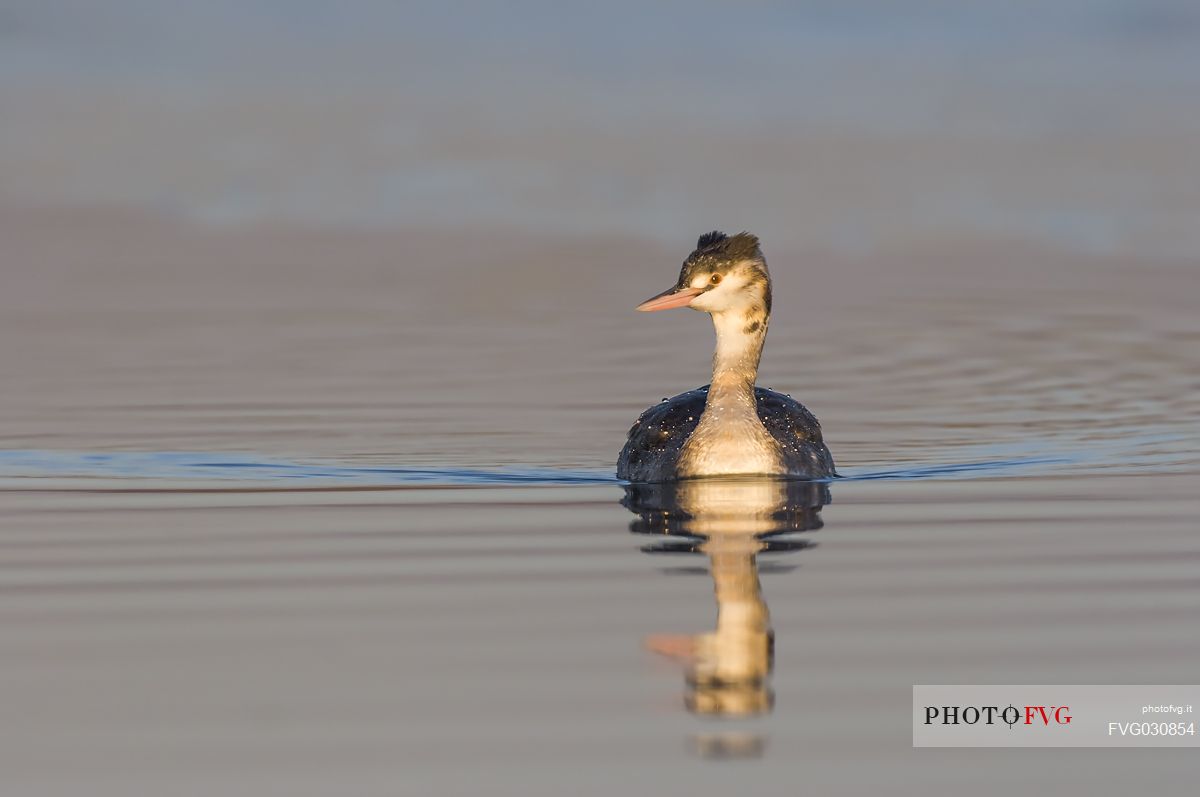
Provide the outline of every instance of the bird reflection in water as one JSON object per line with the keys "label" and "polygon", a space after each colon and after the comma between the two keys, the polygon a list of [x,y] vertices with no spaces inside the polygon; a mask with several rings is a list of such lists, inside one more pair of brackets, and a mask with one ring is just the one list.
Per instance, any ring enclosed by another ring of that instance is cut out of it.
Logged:
{"label": "bird reflection in water", "polygon": [[696,479],[662,484],[628,485],[623,505],[639,517],[631,525],[632,532],[662,537],[642,548],[649,553],[701,553],[707,557],[717,602],[717,625],[713,632],[689,636],[655,635],[646,640],[648,648],[684,663],[687,688],[684,703],[692,713],[728,717],[749,716],[771,711],[774,697],[768,680],[773,666],[774,635],[759,580],[758,555],[763,552],[800,550],[813,544],[794,535],[821,528],[820,508],[829,501],[828,484],[765,478],[730,478],[726,479]]}

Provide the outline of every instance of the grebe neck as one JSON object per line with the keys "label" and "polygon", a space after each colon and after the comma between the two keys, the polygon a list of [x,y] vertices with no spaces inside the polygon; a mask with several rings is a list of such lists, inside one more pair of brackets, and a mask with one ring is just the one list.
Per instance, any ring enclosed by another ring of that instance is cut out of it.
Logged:
{"label": "grebe neck", "polygon": [[752,398],[769,318],[764,309],[756,307],[748,311],[731,310],[712,314],[717,341],[713,362],[712,384],[707,403],[711,406],[715,398],[726,397],[734,400]]}
{"label": "grebe neck", "polygon": [[778,473],[783,464],[778,446],[758,416],[755,392],[755,380],[766,332],[767,316],[765,310],[750,312],[744,310],[712,313],[717,335],[717,343],[712,381],[701,418],[682,450],[679,471],[681,476]]}

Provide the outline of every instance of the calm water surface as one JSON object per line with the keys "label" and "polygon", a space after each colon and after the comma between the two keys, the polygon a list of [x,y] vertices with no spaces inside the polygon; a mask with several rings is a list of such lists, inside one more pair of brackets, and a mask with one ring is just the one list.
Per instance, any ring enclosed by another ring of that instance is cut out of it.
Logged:
{"label": "calm water surface", "polygon": [[[467,245],[443,266],[392,273],[371,243],[139,228],[117,251],[27,248],[43,267],[8,275],[0,300],[0,363],[9,379],[0,413],[0,705],[0,770],[10,794],[498,794],[725,793],[753,782],[780,792],[858,793],[897,785],[1001,794],[1034,782],[1040,791],[1104,793],[1195,778],[1191,751],[916,751],[910,748],[909,693],[913,683],[1195,683],[1200,637],[1196,277],[1184,268],[987,254],[880,264],[782,254],[771,262],[780,288],[761,381],[803,399],[821,418],[844,478],[828,486],[740,481],[630,490],[610,476],[626,428],[643,405],[703,382],[712,335],[698,313],[647,319],[627,309],[671,280],[675,256],[630,243],[502,243],[498,266]],[[661,268],[627,265],[634,247]],[[557,269],[568,255],[581,264],[566,280]]]}
{"label": "calm water surface", "polygon": [[[1195,683],[1200,681],[1200,80],[1200,16],[1191,0],[644,4],[157,2],[59,3],[7,0],[0,12],[0,795],[269,795],[1190,794],[1200,773],[1195,750],[912,750],[909,691],[914,683]],[[741,481],[629,490],[611,477],[626,430],[643,407],[708,381],[713,331],[700,313],[634,314],[632,306],[669,285],[696,236],[716,226],[760,234],[776,287],[760,383],[799,398],[819,417],[843,478],[828,486]]]}

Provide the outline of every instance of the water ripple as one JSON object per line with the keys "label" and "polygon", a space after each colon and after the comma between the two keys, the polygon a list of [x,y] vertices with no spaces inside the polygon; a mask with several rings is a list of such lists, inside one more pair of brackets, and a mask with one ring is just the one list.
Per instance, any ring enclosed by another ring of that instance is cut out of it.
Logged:
{"label": "water ripple", "polygon": [[[357,486],[450,485],[513,485],[520,484],[571,485],[621,483],[609,470],[552,468],[385,467],[352,465],[318,461],[289,461],[246,454],[175,451],[115,452],[85,452],[50,450],[0,450],[0,479],[8,480],[10,488],[20,488],[25,479],[154,479],[158,480],[279,482],[284,481],[327,482]],[[1097,468],[1114,467],[1135,455],[1141,469],[1169,469],[1172,463],[1154,455],[1151,450],[1167,441],[1157,438],[1140,441],[1139,446],[1100,447],[1017,456],[1007,447],[983,447],[961,461],[897,463],[840,468],[841,481],[951,479],[1034,475],[1080,467]],[[1140,448],[1152,453],[1135,453]]]}

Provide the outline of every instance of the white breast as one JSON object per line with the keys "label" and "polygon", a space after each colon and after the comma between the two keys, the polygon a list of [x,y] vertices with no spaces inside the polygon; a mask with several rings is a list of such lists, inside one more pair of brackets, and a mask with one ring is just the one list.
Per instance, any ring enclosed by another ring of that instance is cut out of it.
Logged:
{"label": "white breast", "polygon": [[678,470],[681,476],[706,476],[748,474],[772,474],[784,472],[784,465],[777,444],[757,418],[738,417],[741,413],[731,413],[722,419],[720,411],[714,412],[710,408],[686,443],[681,453]]}

